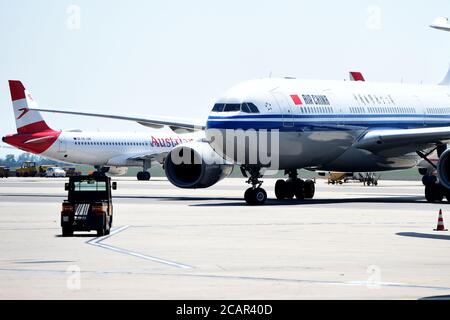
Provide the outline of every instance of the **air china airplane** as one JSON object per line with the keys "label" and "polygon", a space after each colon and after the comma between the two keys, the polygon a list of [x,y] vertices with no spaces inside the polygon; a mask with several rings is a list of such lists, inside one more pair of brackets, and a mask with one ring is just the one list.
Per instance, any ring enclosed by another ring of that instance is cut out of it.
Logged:
{"label": "air china airplane", "polygon": [[[247,203],[253,205],[264,204],[267,198],[261,179],[267,166],[273,168],[273,161],[269,164],[261,160],[261,148],[268,143],[262,143],[266,138],[278,147],[270,150],[271,159],[276,161],[276,168],[284,170],[289,179],[276,181],[275,194],[278,199],[313,198],[315,191],[314,182],[298,178],[297,170],[303,168],[310,170],[353,172],[370,172],[412,168],[436,150],[438,155],[437,176],[427,176],[424,196],[429,201],[442,201],[444,196],[450,201],[450,152],[447,148],[447,143],[450,139],[450,70],[440,85],[417,85],[378,83],[359,81],[337,81],[299,80],[292,78],[273,78],[248,81],[237,85],[225,93],[215,104],[207,120],[205,140],[186,143],[174,147],[166,154],[164,166],[167,177],[175,186],[183,188],[195,188],[208,187],[230,173],[230,161],[240,166],[243,174],[249,176],[247,183],[251,184],[244,197]],[[236,132],[255,132],[261,134],[256,142],[245,143],[245,157],[239,157],[232,142],[236,139]],[[37,109],[33,110],[138,121],[137,117],[65,110]],[[186,151],[195,159],[194,163],[175,163],[172,157]],[[193,128],[193,124],[168,121],[163,124]],[[145,118],[147,124],[160,125],[162,121]],[[215,152],[204,152],[212,147]],[[229,162],[215,161],[224,158]]]}
{"label": "air china airplane", "polygon": [[[47,158],[70,163],[92,165],[111,174],[125,174],[128,167],[136,166],[144,168],[137,175],[138,180],[150,180],[150,174],[148,170],[152,164],[157,163],[162,164],[165,156],[174,146],[203,138],[203,133],[187,133],[183,134],[165,133],[160,130],[153,130],[149,133],[105,132],[84,132],[79,130],[69,131],[57,131],[50,128],[44,120],[39,112],[30,109],[38,106],[31,94],[26,90],[20,81],[9,81],[10,89],[17,129],[17,133],[3,137],[3,142],[28,152],[40,155]],[[146,123],[144,118],[141,123]]]}

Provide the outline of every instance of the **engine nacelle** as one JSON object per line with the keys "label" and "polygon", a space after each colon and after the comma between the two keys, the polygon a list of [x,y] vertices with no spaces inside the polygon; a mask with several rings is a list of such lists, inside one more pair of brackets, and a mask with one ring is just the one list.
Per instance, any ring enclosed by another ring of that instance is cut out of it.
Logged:
{"label": "engine nacelle", "polygon": [[231,174],[233,169],[233,165],[228,163],[214,151],[208,143],[204,142],[192,142],[185,144],[179,145],[169,152],[165,160],[164,167],[167,178],[172,184],[180,188],[206,188],[211,186]]}
{"label": "engine nacelle", "polygon": [[437,171],[440,184],[448,189],[450,189],[450,149],[447,149],[446,151],[442,153],[439,159],[438,165],[437,167]]}

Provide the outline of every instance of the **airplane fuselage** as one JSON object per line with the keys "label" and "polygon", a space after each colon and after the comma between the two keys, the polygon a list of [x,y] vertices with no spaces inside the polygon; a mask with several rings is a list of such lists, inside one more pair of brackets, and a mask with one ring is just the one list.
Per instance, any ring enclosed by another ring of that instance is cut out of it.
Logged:
{"label": "airplane fuselage", "polygon": [[[414,167],[420,159],[415,152],[406,151],[400,147],[378,153],[372,153],[356,147],[358,141],[367,131],[381,129],[405,129],[448,126],[450,122],[450,91],[448,86],[389,84],[358,82],[317,81],[290,79],[262,79],[243,83],[231,89],[218,102],[207,120],[207,136],[210,131],[222,131],[225,137],[227,130],[261,130],[276,131],[279,136],[279,169],[304,168],[338,171],[379,171]],[[242,103],[252,103],[258,108],[258,112],[253,112],[248,108],[243,109]],[[223,143],[216,145],[213,140],[212,145],[217,151],[229,156],[223,148]],[[255,144],[248,146],[250,152],[257,152]],[[232,104],[242,104],[239,110]]]}
{"label": "airplane fuselage", "polygon": [[177,145],[193,141],[198,138],[198,135],[186,134],[178,135],[174,133],[164,133],[160,132],[150,133],[108,132],[59,131],[54,131],[49,134],[42,133],[30,134],[21,134],[9,135],[4,138],[5,142],[9,143],[25,151],[32,152],[44,157],[60,161],[76,164],[87,164],[95,166],[142,166],[142,160],[136,159],[154,155],[154,159],[158,159],[159,155],[163,155]]}

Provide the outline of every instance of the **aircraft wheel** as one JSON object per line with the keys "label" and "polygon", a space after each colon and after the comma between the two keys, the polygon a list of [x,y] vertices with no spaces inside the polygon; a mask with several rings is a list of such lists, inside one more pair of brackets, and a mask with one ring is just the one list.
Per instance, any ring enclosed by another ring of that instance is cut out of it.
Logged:
{"label": "aircraft wheel", "polygon": [[437,181],[437,177],[432,175],[424,175],[422,178],[422,182],[424,186],[431,184],[435,184]]}
{"label": "aircraft wheel", "polygon": [[306,199],[311,199],[314,197],[315,193],[315,186],[314,181],[310,180],[306,180],[305,182],[304,189],[304,194]]}
{"label": "aircraft wheel", "polygon": [[276,181],[275,186],[275,194],[277,199],[281,200],[285,198],[286,188],[287,188],[286,181],[284,180],[280,179]]}
{"label": "aircraft wheel", "polygon": [[265,190],[261,188],[252,189],[254,188],[250,188],[246,190],[244,197],[247,204],[252,205],[263,205],[267,199],[267,194]]}
{"label": "aircraft wheel", "polygon": [[303,180],[299,179],[294,181],[293,180],[293,185],[294,189],[293,189],[295,197],[300,200],[303,200],[305,197],[305,183]]}
{"label": "aircraft wheel", "polygon": [[436,184],[429,184],[425,186],[425,197],[428,202],[438,202],[442,201],[443,197],[444,196],[442,191],[440,185]]}
{"label": "aircraft wheel", "polygon": [[151,179],[151,175],[150,172],[146,171],[144,172],[143,173],[143,180],[149,181]]}
{"label": "aircraft wheel", "polygon": [[253,188],[249,188],[245,191],[244,198],[247,204],[252,205],[253,205],[253,197],[254,199],[253,193],[254,189]]}
{"label": "aircraft wheel", "polygon": [[286,199],[292,199],[295,195],[294,191],[295,189],[295,182],[293,180],[289,179],[285,181],[286,183],[285,194],[284,194]]}

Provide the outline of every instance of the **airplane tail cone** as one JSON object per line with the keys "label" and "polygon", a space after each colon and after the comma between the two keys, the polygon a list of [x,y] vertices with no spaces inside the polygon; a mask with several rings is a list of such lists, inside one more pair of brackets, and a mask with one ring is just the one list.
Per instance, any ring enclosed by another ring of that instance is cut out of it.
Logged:
{"label": "airplane tail cone", "polygon": [[447,231],[449,230],[445,229],[444,224],[442,212],[441,208],[439,211],[439,215],[438,219],[437,228],[433,230],[436,231]]}

